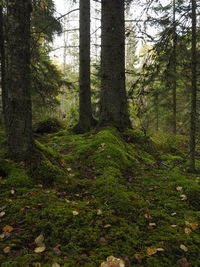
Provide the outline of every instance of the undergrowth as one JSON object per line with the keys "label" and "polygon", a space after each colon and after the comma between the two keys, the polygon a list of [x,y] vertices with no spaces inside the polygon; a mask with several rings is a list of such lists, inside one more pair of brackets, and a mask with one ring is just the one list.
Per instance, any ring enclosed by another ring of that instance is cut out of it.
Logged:
{"label": "undergrowth", "polygon": [[[33,266],[51,266],[55,263],[65,267],[72,266],[98,267],[108,256],[112,255],[123,259],[127,266],[143,266],[147,267],[172,266],[183,266],[183,262],[191,266],[200,266],[199,210],[200,200],[199,176],[190,174],[185,171],[184,158],[187,152],[186,147],[186,142],[183,137],[179,137],[174,141],[156,136],[152,139],[146,136],[139,130],[129,130],[122,134],[111,128],[105,128],[100,131],[76,136],[65,129],[53,134],[39,135],[36,144],[36,150],[28,167],[22,163],[16,164],[2,157],[0,161],[0,184],[1,188],[0,203],[0,262],[2,267]],[[35,240],[41,233],[44,237],[45,250],[39,254],[34,251],[37,246]]]}

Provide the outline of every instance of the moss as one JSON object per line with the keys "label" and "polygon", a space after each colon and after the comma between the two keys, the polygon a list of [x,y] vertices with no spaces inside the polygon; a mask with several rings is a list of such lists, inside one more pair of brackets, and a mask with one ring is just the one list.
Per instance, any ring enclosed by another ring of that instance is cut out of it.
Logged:
{"label": "moss", "polygon": [[[199,202],[198,176],[185,173],[183,167],[170,169],[181,155],[169,149],[166,156],[163,160],[170,168],[158,164],[158,158],[165,154],[165,150],[155,151],[156,144],[141,133],[133,133],[134,141],[126,140],[127,137],[113,128],[106,128],[96,133],[94,132],[82,135],[74,135],[65,130],[54,134],[39,137],[40,142],[36,142],[37,146],[29,172],[34,178],[34,186],[27,186],[17,187],[14,196],[10,192],[12,184],[1,184],[0,207],[4,207],[6,215],[1,218],[2,225],[12,225],[14,229],[9,237],[0,241],[0,251],[6,246],[12,247],[10,254],[0,256],[1,266],[34,266],[37,262],[44,266],[49,267],[56,262],[62,266],[93,267],[99,266],[108,256],[112,255],[129,260],[131,266],[178,266],[176,262],[186,254],[179,247],[183,244],[188,247],[187,260],[193,266],[199,266],[199,247],[200,243],[199,234],[199,229],[192,230],[191,234],[185,234],[186,220],[198,224],[199,218],[198,208]],[[26,174],[25,167],[4,160],[4,173],[3,181],[15,176],[17,170],[22,177]],[[40,254],[34,253],[35,245],[34,240],[42,232],[45,239],[46,250]],[[147,256],[147,247],[163,248],[165,251],[158,251],[155,255]],[[54,249],[58,245],[61,255],[57,255]],[[179,196],[184,193],[188,198],[183,201]],[[140,262],[134,257],[137,252],[141,257]],[[181,186],[183,190],[177,191],[177,186]],[[180,151],[185,151],[180,146]]]}

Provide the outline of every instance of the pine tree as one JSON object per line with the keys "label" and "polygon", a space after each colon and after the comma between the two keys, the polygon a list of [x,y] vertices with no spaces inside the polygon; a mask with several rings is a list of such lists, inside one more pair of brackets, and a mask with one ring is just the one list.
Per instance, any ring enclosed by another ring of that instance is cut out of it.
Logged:
{"label": "pine tree", "polygon": [[124,1],[120,0],[106,1],[108,0],[102,0],[102,40],[101,63],[101,85],[102,89],[101,96],[101,112],[99,126],[108,125],[113,125],[119,128],[119,129],[123,129],[130,126],[130,122],[128,112],[126,92],[125,83],[125,39],[124,10],[125,6]]}
{"label": "pine tree", "polygon": [[9,156],[16,161],[27,160],[33,148],[32,129],[31,99],[30,69],[30,17],[32,9],[31,4],[31,0],[23,1],[25,0],[10,0],[7,9],[7,17],[6,26],[7,36],[6,40],[7,44],[6,49],[6,70],[7,68],[6,77],[6,89],[8,96],[6,100],[6,125],[8,148]]}

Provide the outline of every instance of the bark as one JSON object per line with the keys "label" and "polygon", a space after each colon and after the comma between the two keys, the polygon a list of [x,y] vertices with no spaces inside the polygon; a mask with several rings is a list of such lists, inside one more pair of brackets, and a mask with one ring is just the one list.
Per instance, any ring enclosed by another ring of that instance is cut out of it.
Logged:
{"label": "bark", "polygon": [[90,0],[81,0],[80,3],[80,42],[79,61],[80,63],[79,70],[79,120],[78,124],[75,128],[76,131],[81,132],[86,132],[90,130],[93,126],[95,122],[92,115],[91,99],[90,76]]}
{"label": "bark", "polygon": [[176,89],[177,85],[176,78],[176,71],[177,73],[176,66],[177,62],[176,58],[177,42],[176,25],[176,7],[175,0],[173,0],[173,42],[172,59],[172,63],[173,67],[172,68],[173,72],[172,81],[172,86],[173,104],[173,115],[172,120],[173,132],[176,136],[177,130],[177,96]]}
{"label": "bark", "polygon": [[32,131],[31,93],[30,74],[30,26],[31,4],[31,0],[11,0],[8,2],[7,13],[7,21],[6,25],[7,35],[6,61],[7,65],[6,80],[6,88],[8,92],[8,100],[6,112],[7,112],[6,116],[7,134],[9,157],[17,161],[22,161],[27,160],[30,155],[33,146]]}
{"label": "bark", "polygon": [[124,1],[120,0],[111,0],[113,1],[102,0],[102,35],[101,74],[101,85],[102,89],[101,96],[101,112],[99,126],[108,125],[113,125],[120,129],[123,129],[130,126],[130,122],[129,118],[125,85],[125,42],[124,7]]}
{"label": "bark", "polygon": [[192,8],[192,39],[191,58],[192,75],[191,90],[191,111],[190,130],[190,171],[194,172],[195,170],[195,156],[196,138],[196,115],[197,113],[196,108],[197,88],[197,63],[196,59],[197,53],[196,54],[197,45],[196,26],[196,0],[191,0]]}
{"label": "bark", "polygon": [[1,81],[2,99],[3,113],[4,117],[4,121],[5,121],[6,109],[6,103],[7,95],[5,85],[5,55],[4,38],[4,29],[3,12],[3,8],[1,4],[0,6],[0,37],[1,35],[0,42],[0,53],[1,71]]}

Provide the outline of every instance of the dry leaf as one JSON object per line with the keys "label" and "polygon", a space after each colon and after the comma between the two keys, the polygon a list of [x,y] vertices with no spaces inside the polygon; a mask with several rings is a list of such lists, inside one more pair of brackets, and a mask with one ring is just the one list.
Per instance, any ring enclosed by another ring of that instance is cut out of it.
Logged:
{"label": "dry leaf", "polygon": [[103,213],[101,209],[98,209],[97,211],[97,215],[102,215]]}
{"label": "dry leaf", "polygon": [[182,191],[183,188],[181,186],[177,186],[176,189],[178,191]]}
{"label": "dry leaf", "polygon": [[139,262],[141,262],[142,258],[142,256],[138,253],[136,253],[133,255],[135,259]]}
{"label": "dry leaf", "polygon": [[61,266],[57,263],[55,263],[51,266],[54,267],[59,267]]}
{"label": "dry leaf", "polygon": [[13,195],[15,194],[15,190],[13,189],[9,192]]}
{"label": "dry leaf", "polygon": [[41,263],[35,263],[34,267],[41,267]]}
{"label": "dry leaf", "polygon": [[198,223],[189,223],[189,225],[192,229],[193,230],[199,229],[198,228]]}
{"label": "dry leaf", "polygon": [[44,251],[45,251],[46,247],[45,246],[41,246],[36,248],[35,248],[34,252],[36,253],[40,253]]}
{"label": "dry leaf", "polygon": [[180,247],[180,249],[184,251],[185,252],[189,251],[188,250],[188,249],[185,245],[181,244]]}
{"label": "dry leaf", "polygon": [[162,248],[157,248],[157,251],[160,252],[164,251],[164,249]]}
{"label": "dry leaf", "polygon": [[149,226],[154,227],[156,226],[156,223],[149,223]]}
{"label": "dry leaf", "polygon": [[147,256],[149,256],[153,255],[157,253],[157,248],[153,247],[148,247],[147,250]]}
{"label": "dry leaf", "polygon": [[9,233],[13,231],[14,229],[12,226],[8,225],[7,225],[3,227],[3,231],[5,232],[9,232]]}
{"label": "dry leaf", "polygon": [[75,216],[79,215],[80,212],[76,210],[75,210],[71,212],[73,213],[72,214]]}
{"label": "dry leaf", "polygon": [[189,267],[190,265],[186,258],[184,257],[180,259],[176,262],[182,267]]}
{"label": "dry leaf", "polygon": [[6,255],[7,254],[11,251],[11,248],[7,246],[7,247],[4,248],[3,251]]}
{"label": "dry leaf", "polygon": [[0,239],[4,239],[5,238],[5,234],[3,233],[1,234],[0,235]]}
{"label": "dry leaf", "polygon": [[111,224],[108,224],[104,225],[104,228],[110,228],[111,226]]}
{"label": "dry leaf", "polygon": [[183,201],[187,200],[187,196],[185,194],[181,194],[183,195],[180,195],[181,200]]}
{"label": "dry leaf", "polygon": [[1,212],[0,213],[0,217],[6,216],[4,215],[7,214],[3,211]]}
{"label": "dry leaf", "polygon": [[176,225],[171,225],[171,227],[175,228],[176,227],[178,226]]}
{"label": "dry leaf", "polygon": [[184,230],[185,233],[187,234],[191,234],[192,232],[192,230],[191,229],[186,227]]}
{"label": "dry leaf", "polygon": [[107,257],[106,261],[102,263],[101,263],[100,267],[125,267],[125,264],[123,260],[122,259],[116,258],[114,256],[111,256]]}
{"label": "dry leaf", "polygon": [[174,212],[170,214],[172,215],[170,216],[174,216],[178,213]]}
{"label": "dry leaf", "polygon": [[44,241],[44,237],[43,234],[40,234],[35,240],[36,246],[37,244],[40,248],[40,246],[43,242]]}

